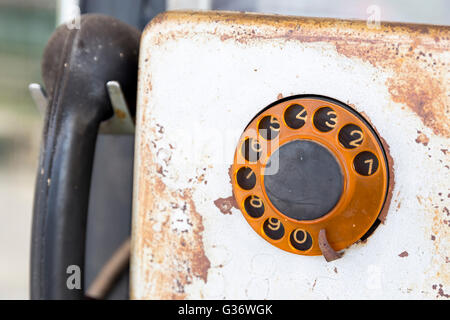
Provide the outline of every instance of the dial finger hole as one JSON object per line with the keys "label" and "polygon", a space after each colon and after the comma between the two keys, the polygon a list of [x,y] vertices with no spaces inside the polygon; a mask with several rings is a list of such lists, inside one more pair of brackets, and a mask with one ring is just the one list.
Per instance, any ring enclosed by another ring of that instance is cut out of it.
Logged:
{"label": "dial finger hole", "polygon": [[237,172],[236,176],[236,180],[238,184],[242,189],[246,190],[250,190],[255,187],[256,181],[256,176],[252,169],[248,167],[241,167]]}
{"label": "dial finger hole", "polygon": [[247,138],[243,143],[241,148],[241,152],[245,159],[250,162],[254,162],[258,161],[261,155],[262,150],[262,146],[257,139],[253,138]]}
{"label": "dial finger hole", "polygon": [[337,124],[338,120],[337,115],[335,111],[329,107],[323,107],[316,111],[314,115],[314,117],[313,121],[314,125],[319,131],[324,132],[328,132],[335,128]]}
{"label": "dial finger hole", "polygon": [[263,225],[263,230],[266,235],[271,239],[273,240],[277,240],[281,239],[284,235],[285,232],[284,227],[280,220],[272,217],[265,220],[265,221]]}
{"label": "dial finger hole", "polygon": [[263,215],[265,210],[264,205],[264,204],[261,198],[255,195],[250,195],[252,196],[247,197],[244,202],[244,207],[247,214],[253,218],[259,218]]}
{"label": "dial finger hole", "polygon": [[366,151],[359,153],[354,159],[353,164],[355,171],[364,176],[370,176],[374,174],[377,170],[378,168],[378,160],[376,156],[371,152],[367,151]]}
{"label": "dial finger hole", "polygon": [[279,120],[275,117],[269,115],[262,118],[259,123],[258,127],[258,131],[259,133],[263,138],[267,140],[271,140],[277,137],[280,131],[280,124]]}
{"label": "dial finger hole", "polygon": [[364,137],[363,133],[361,129],[361,128],[356,125],[352,124],[346,124],[339,132],[338,138],[341,145],[348,149],[353,149],[358,147],[362,144]]}
{"label": "dial finger hole", "polygon": [[293,129],[299,129],[305,125],[307,118],[307,113],[306,109],[302,106],[298,104],[293,104],[287,108],[284,114],[284,119],[287,126]]}
{"label": "dial finger hole", "polygon": [[290,242],[292,246],[296,249],[301,251],[305,251],[311,248],[312,244],[312,239],[311,235],[307,232],[298,228],[291,233],[290,238]]}

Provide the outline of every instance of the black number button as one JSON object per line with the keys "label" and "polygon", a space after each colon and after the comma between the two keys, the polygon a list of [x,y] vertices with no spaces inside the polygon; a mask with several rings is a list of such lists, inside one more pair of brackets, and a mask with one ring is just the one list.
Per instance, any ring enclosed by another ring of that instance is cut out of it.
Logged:
{"label": "black number button", "polygon": [[270,238],[274,240],[278,240],[282,238],[283,237],[285,232],[284,227],[280,220],[279,220],[275,218],[271,217],[264,222],[263,227],[264,233]]}
{"label": "black number button", "polygon": [[339,141],[345,148],[349,149],[353,149],[358,147],[362,144],[364,136],[362,130],[357,126],[353,124],[346,124],[340,131],[338,137]]}
{"label": "black number button", "polygon": [[305,251],[311,248],[312,244],[312,239],[309,233],[305,231],[300,229],[296,229],[291,233],[290,238],[291,245],[298,250],[303,251]]}
{"label": "black number button", "polygon": [[264,139],[269,140],[276,138],[278,136],[280,129],[280,124],[279,120],[275,117],[271,116],[264,116],[260,121],[258,125],[258,131],[259,133]]}
{"label": "black number button", "polygon": [[247,138],[242,145],[241,150],[242,154],[247,161],[254,162],[258,161],[261,155],[262,147],[258,140],[253,138]]}
{"label": "black number button", "polygon": [[306,109],[302,106],[298,104],[293,104],[287,108],[284,115],[284,119],[287,125],[288,126],[293,129],[299,129],[305,125],[307,118],[307,113]]}
{"label": "black number button", "polygon": [[264,213],[265,207],[264,209],[264,204],[261,198],[257,196],[253,195],[252,195],[248,197],[247,197],[244,202],[244,207],[247,214],[254,218],[258,218],[262,216]]}
{"label": "black number button", "polygon": [[237,182],[240,187],[245,190],[250,190],[255,186],[256,182],[256,176],[252,169],[248,167],[242,167],[237,171],[236,178]]}
{"label": "black number button", "polygon": [[377,171],[378,167],[378,159],[373,153],[366,151],[359,153],[355,158],[353,162],[354,167],[356,171],[360,174],[364,176],[369,176],[373,174]]}

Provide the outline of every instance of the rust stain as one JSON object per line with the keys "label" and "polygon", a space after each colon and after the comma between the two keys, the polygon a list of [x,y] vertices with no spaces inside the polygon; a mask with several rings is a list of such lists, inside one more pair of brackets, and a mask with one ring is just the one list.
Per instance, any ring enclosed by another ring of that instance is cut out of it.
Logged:
{"label": "rust stain", "polygon": [[[157,165],[157,167],[156,172],[164,177],[165,177],[165,175],[163,171],[163,167],[161,165]],[[161,189],[161,187],[164,187],[162,186],[158,187]]]}
{"label": "rust stain", "polygon": [[229,196],[231,197],[223,198],[219,198],[214,201],[215,206],[224,214],[232,214],[231,209],[234,208],[239,209],[238,207],[235,199],[234,196]]}
{"label": "rust stain", "polygon": [[[169,12],[160,15],[152,21],[151,26],[164,22],[170,22],[196,25],[200,23],[213,23],[217,25],[227,25],[229,31],[222,31],[218,28],[201,31],[224,41],[234,41],[244,45],[271,39],[277,39],[285,41],[316,42],[325,42],[334,44],[337,52],[350,58],[360,59],[393,74],[386,81],[392,100],[405,106],[417,114],[425,125],[433,130],[436,135],[450,137],[450,128],[447,119],[450,112],[450,103],[447,95],[448,77],[447,62],[444,53],[450,50],[450,27],[396,23],[381,23],[380,29],[368,29],[365,21],[349,21],[333,19],[312,18],[254,14],[250,15],[228,12]],[[156,45],[165,39],[175,39],[190,36],[190,30],[176,31],[161,33],[155,38]],[[147,27],[144,34],[150,29]]]}
{"label": "rust stain", "polygon": [[[418,115],[426,126],[432,129],[435,134],[450,137],[450,129],[446,120],[449,113],[448,101],[445,100],[446,94],[446,81],[447,73],[442,66],[446,63],[444,59],[432,54],[441,51],[432,46],[431,35],[424,34],[404,33],[404,39],[400,39],[398,34],[398,44],[388,45],[384,43],[371,43],[359,38],[350,43],[336,42],[336,48],[338,52],[348,57],[361,59],[370,63],[374,66],[393,71],[394,75],[387,80],[388,89],[393,101],[407,106]],[[448,28],[443,26],[441,31],[433,28],[433,33],[439,33],[448,34]],[[361,31],[361,36],[368,36],[370,40],[377,37]],[[445,40],[444,51],[450,49],[449,42]],[[388,28],[387,33],[393,36],[394,29]],[[429,52],[428,56],[423,52]]]}
{"label": "rust stain", "polygon": [[[381,211],[378,217],[379,220],[384,224],[386,220],[387,215],[389,211],[390,205],[392,200],[395,183],[394,165],[394,161],[390,153],[390,147],[387,143],[385,139],[380,136],[377,131],[378,138],[379,137],[384,149],[388,164],[389,180],[388,188],[386,197],[385,202]],[[376,131],[375,126],[374,128],[372,124],[372,128]],[[400,207],[400,202],[399,205]]]}
{"label": "rust stain", "polygon": [[416,199],[418,200],[419,204],[422,204],[422,198],[418,195],[416,195]]}
{"label": "rust stain", "polygon": [[283,98],[282,92],[281,94],[280,92],[277,96],[277,100],[279,100]]}
{"label": "rust stain", "polygon": [[232,164],[231,164],[228,169],[229,182],[231,186],[232,185],[233,175],[233,171]]}
{"label": "rust stain", "polygon": [[202,174],[197,177],[195,178],[197,178],[197,182],[201,183],[202,182],[205,180],[205,174]]}
{"label": "rust stain", "polygon": [[[135,252],[139,261],[138,265],[143,276],[142,282],[151,285],[144,293],[144,297],[148,298],[169,299],[186,299],[185,286],[190,284],[196,279],[207,282],[208,271],[211,265],[209,260],[204,251],[203,234],[204,229],[202,216],[197,210],[192,196],[194,188],[188,188],[176,190],[169,189],[163,181],[163,177],[152,172],[158,172],[158,164],[151,161],[156,153],[150,141],[146,141],[147,135],[142,135],[140,144],[141,152],[140,158],[145,160],[145,165],[138,166],[140,176],[138,190],[138,197],[137,220],[138,230],[135,230]],[[185,223],[180,230],[171,220],[174,210],[183,217]],[[162,127],[151,129],[154,133]]]}
{"label": "rust stain", "polygon": [[427,146],[429,142],[429,138],[422,132],[421,131],[417,131],[418,135],[416,139],[415,138],[415,142],[419,144],[419,143],[425,145],[423,146]]}
{"label": "rust stain", "polygon": [[328,242],[325,229],[323,229],[319,231],[319,237],[318,235],[319,241],[319,246],[323,256],[327,262],[330,262],[338,259],[342,257],[342,254],[335,251]]}
{"label": "rust stain", "polygon": [[[411,73],[400,73],[400,78],[392,78],[388,81],[389,91],[394,102],[405,104],[420,117],[425,125],[433,130],[434,134],[448,137],[450,136],[450,129],[446,120],[450,112],[447,104],[444,98],[445,94],[445,90],[439,80],[428,75],[425,70],[420,70],[417,67],[409,66]],[[419,78],[416,72],[421,72],[422,74]]]}
{"label": "rust stain", "polygon": [[448,217],[450,214],[450,210],[446,207],[444,207],[443,209],[443,213],[444,211]]}
{"label": "rust stain", "polygon": [[403,251],[403,252],[398,255],[398,256],[403,258],[404,257],[408,257],[409,255],[407,251]]}
{"label": "rust stain", "polygon": [[121,119],[127,118],[126,117],[126,116],[125,112],[124,112],[120,110],[116,109],[115,112],[116,116]]}
{"label": "rust stain", "polygon": [[207,279],[208,271],[211,265],[209,260],[205,254],[203,244],[203,240],[201,235],[204,230],[203,221],[201,214],[197,212],[194,202],[192,198],[192,193],[190,189],[185,189],[180,197],[184,200],[188,202],[192,215],[192,223],[194,227],[193,231],[195,242],[198,243],[197,252],[199,254],[196,258],[191,260],[192,264],[192,271],[193,275],[201,279],[206,283]]}
{"label": "rust stain", "polygon": [[[381,136],[376,128],[370,119],[365,112],[360,112],[364,119],[369,123],[371,127],[375,132],[381,143],[385,153],[387,159],[388,171],[389,175],[388,188],[384,205],[378,217],[379,220],[384,224],[386,220],[388,214],[392,199],[395,185],[394,162],[390,152],[390,147],[386,140]],[[399,202],[397,209],[399,209],[401,204]],[[354,106],[352,106],[355,110]]]}
{"label": "rust stain", "polygon": [[[148,217],[141,217],[148,221],[143,226],[141,237],[143,238],[142,247],[138,250],[142,253],[151,248],[152,256],[151,264],[146,266],[145,277],[145,283],[149,283],[154,287],[156,291],[152,297],[163,299],[185,299],[184,287],[192,282],[195,276],[207,283],[207,276],[210,266],[210,262],[205,254],[203,245],[202,234],[204,229],[202,216],[197,211],[194,202],[191,197],[192,192],[189,188],[168,194],[165,187],[162,191],[157,190],[160,198],[169,198],[179,204],[188,217],[188,222],[191,227],[186,231],[178,232],[174,230],[169,222],[170,212],[166,212],[166,218],[162,224],[160,230],[156,231],[153,229],[158,222]],[[143,210],[151,210],[155,207],[148,202],[156,203],[155,199],[148,196],[150,191],[147,187],[141,190],[148,194],[140,204]],[[163,184],[159,178],[155,178],[157,186]],[[154,262],[163,268],[152,268]]]}
{"label": "rust stain", "polygon": [[[233,190],[231,196],[230,196],[226,198],[219,198],[214,201],[214,205],[224,214],[232,214],[231,209],[234,208],[239,209],[233,193]],[[230,165],[228,169],[229,183],[232,190],[233,171],[232,166],[232,165]]]}
{"label": "rust stain", "polygon": [[159,129],[158,128],[158,133],[163,134],[165,131],[164,127],[161,125],[157,123],[156,125]]}
{"label": "rust stain", "polygon": [[443,285],[441,284],[437,285],[434,285],[432,286],[433,290],[437,290],[437,293],[436,298],[441,297],[449,299],[450,298],[450,294],[446,294],[443,289]]}
{"label": "rust stain", "polygon": [[[448,216],[448,212],[446,212],[446,207],[444,206],[435,205],[433,199],[429,197],[430,198],[422,198],[422,204],[427,210],[428,214],[432,215],[432,220],[431,231],[433,243],[433,257],[430,265],[433,266],[434,279],[439,279],[443,285],[448,286],[450,282],[449,277],[448,268],[446,265],[448,258],[447,259],[448,251],[448,244],[446,240],[449,238],[449,230],[446,218]],[[440,288],[444,291],[443,287]]]}

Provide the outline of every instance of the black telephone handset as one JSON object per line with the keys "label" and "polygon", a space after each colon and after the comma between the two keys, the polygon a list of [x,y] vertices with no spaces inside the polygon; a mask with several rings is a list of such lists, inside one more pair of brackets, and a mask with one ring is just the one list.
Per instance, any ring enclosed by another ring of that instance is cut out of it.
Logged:
{"label": "black telephone handset", "polygon": [[[107,92],[106,83],[112,80],[119,81],[129,106],[135,107],[140,31],[114,18],[108,16],[88,14],[81,17],[79,29],[70,29],[65,25],[58,27],[47,44],[42,60],[42,75],[49,100],[45,120],[34,199],[31,264],[31,299],[81,299],[85,296],[83,290],[70,290],[67,286],[67,268],[74,266],[84,269],[87,212],[93,160],[97,135],[100,123],[114,115]],[[134,115],[134,110],[129,111]]]}

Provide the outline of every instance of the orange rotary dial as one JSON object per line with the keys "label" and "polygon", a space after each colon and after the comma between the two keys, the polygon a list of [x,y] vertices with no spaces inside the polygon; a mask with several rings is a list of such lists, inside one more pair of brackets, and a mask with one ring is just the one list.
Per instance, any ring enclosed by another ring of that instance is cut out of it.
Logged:
{"label": "orange rotary dial", "polygon": [[235,154],[232,170],[233,176],[232,180],[234,196],[246,220],[257,233],[274,246],[293,253],[305,255],[321,255],[323,250],[319,244],[319,231],[325,230],[328,243],[335,251],[342,250],[362,238],[376,221],[385,201],[388,185],[388,165],[382,145],[375,132],[362,116],[348,106],[335,100],[319,96],[294,96],[279,100],[261,111],[249,124],[241,136]]}

